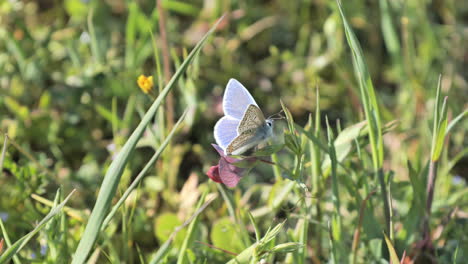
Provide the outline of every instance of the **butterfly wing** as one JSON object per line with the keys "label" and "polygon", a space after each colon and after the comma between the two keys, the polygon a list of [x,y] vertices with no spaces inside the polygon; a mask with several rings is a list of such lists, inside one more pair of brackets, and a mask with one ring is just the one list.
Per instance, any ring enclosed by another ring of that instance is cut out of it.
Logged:
{"label": "butterfly wing", "polygon": [[256,130],[261,126],[265,125],[265,118],[262,112],[258,107],[258,106],[252,104],[250,105],[249,105],[237,129],[239,135],[245,132],[246,131],[251,130],[255,131]]}
{"label": "butterfly wing", "polygon": [[224,116],[217,122],[214,128],[214,135],[217,145],[218,145],[224,150],[230,144],[233,139],[237,137],[237,129],[239,125],[240,121],[229,116]]}
{"label": "butterfly wing", "polygon": [[225,151],[227,155],[236,155],[241,154],[252,147],[254,142],[255,136],[255,134],[251,133],[243,133],[238,136],[230,142]]}
{"label": "butterfly wing", "polygon": [[245,87],[241,83],[234,79],[230,79],[226,87],[223,99],[223,110],[226,116],[229,116],[235,119],[242,120],[247,109],[250,105],[254,105],[258,107],[254,99]]}

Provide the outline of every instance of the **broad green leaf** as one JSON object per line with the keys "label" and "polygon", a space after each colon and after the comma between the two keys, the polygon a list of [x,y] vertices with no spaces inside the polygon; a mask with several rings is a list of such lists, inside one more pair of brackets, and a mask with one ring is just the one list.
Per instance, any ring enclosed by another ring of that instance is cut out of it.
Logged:
{"label": "broad green leaf", "polygon": [[219,248],[227,250],[233,252],[241,252],[244,248],[243,244],[242,239],[238,230],[240,228],[235,224],[228,218],[221,218],[214,223],[211,229],[210,236],[213,245]]}
{"label": "broad green leaf", "polygon": [[[154,229],[155,235],[159,242],[161,243],[168,240],[173,232],[178,226],[182,225],[182,221],[178,218],[176,214],[168,212],[159,215],[156,219],[154,223]],[[186,236],[187,230],[184,228],[179,231],[175,237],[174,243],[174,247],[178,248],[181,246],[185,236]]]}

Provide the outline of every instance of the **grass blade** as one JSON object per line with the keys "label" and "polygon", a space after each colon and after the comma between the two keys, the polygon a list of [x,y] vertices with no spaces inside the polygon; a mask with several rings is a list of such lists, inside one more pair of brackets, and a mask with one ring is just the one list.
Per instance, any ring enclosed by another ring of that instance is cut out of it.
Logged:
{"label": "grass blade", "polygon": [[380,113],[374,89],[367,66],[365,62],[362,50],[358,41],[354,33],[347,20],[341,5],[341,1],[337,0],[339,10],[343,23],[347,40],[352,52],[353,64],[359,81],[360,93],[366,117],[370,127],[370,133],[369,133],[372,150],[373,163],[376,170],[382,167],[383,161],[383,143],[381,129]]}
{"label": "grass blade", "polygon": [[361,100],[363,105],[365,114],[369,127],[369,137],[372,153],[372,160],[375,173],[379,179],[382,191],[382,200],[384,205],[384,209],[387,233],[389,233],[391,238],[393,237],[391,227],[390,210],[387,193],[387,188],[383,179],[384,175],[382,168],[383,164],[384,154],[383,138],[381,124],[380,113],[378,104],[373,85],[368,68],[365,62],[362,50],[358,41],[354,33],[347,20],[341,5],[341,1],[337,0],[338,7],[343,23],[348,44],[352,52],[353,64],[357,78],[359,82]]}
{"label": "grass blade", "polygon": [[[5,227],[4,226],[2,218],[0,218],[0,228],[2,232],[4,239],[5,240],[1,239],[2,245],[0,248],[0,255],[3,251],[3,243],[5,243],[8,248],[12,247],[12,245]],[[21,262],[18,257],[19,256],[14,255],[13,258],[14,263],[16,264],[20,264]],[[2,263],[1,261],[0,263]]]}
{"label": "grass blade", "polygon": [[332,219],[332,232],[333,238],[337,243],[341,243],[342,235],[342,224],[340,210],[341,205],[340,201],[340,197],[339,184],[337,172],[337,163],[338,163],[336,155],[336,151],[334,143],[334,135],[332,131],[328,122],[328,117],[326,120],[327,128],[328,142],[331,164],[332,188],[333,195],[332,198],[334,204],[335,210]]}
{"label": "grass blade", "polygon": [[205,35],[198,43],[191,52],[187,58],[155,100],[127,141],[110,166],[104,178],[94,207],[85,230],[74,255],[72,263],[77,264],[84,263],[92,248],[98,236],[114,196],[122,174],[128,160],[137,143],[141,137],[144,131],[153,118],[158,109],[169,92],[175,85],[178,79],[184,72],[201,49],[208,38],[215,30],[218,24],[223,19],[221,18]]}
{"label": "grass blade", "polygon": [[384,232],[385,241],[387,245],[388,250],[390,254],[390,259],[389,263],[392,264],[396,264],[400,263],[400,261],[398,257],[394,247],[392,243],[386,234]]}
{"label": "grass blade", "polygon": [[3,168],[4,160],[5,157],[8,144],[8,136],[6,133],[4,136],[4,143],[2,148],[2,152],[0,158],[0,172],[3,172]]}
{"label": "grass blade", "polygon": [[451,121],[448,125],[445,132],[446,132],[447,135],[455,125],[464,118],[468,115],[468,109],[465,109],[464,111],[457,116],[452,120]]}

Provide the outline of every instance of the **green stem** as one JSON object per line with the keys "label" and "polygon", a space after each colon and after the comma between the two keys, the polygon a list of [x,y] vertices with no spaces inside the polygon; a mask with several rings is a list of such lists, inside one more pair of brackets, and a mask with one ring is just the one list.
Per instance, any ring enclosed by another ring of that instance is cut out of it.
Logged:
{"label": "green stem", "polygon": [[391,235],[389,236],[393,238],[391,227],[391,214],[390,210],[391,210],[389,203],[389,199],[387,189],[384,178],[384,174],[382,169],[379,169],[376,173],[378,177],[381,188],[382,199],[384,203],[384,210],[386,226],[386,233]]}

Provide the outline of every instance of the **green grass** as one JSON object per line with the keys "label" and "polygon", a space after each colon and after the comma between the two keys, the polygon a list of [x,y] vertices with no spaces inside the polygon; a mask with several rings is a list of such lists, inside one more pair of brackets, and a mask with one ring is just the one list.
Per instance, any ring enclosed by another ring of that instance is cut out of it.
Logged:
{"label": "green grass", "polygon": [[[0,123],[2,147],[0,169],[0,263],[257,263],[263,260],[267,263],[399,263],[403,257],[421,263],[463,263],[468,256],[467,215],[468,208],[466,123],[468,92],[468,76],[465,70],[467,9],[452,1],[432,3],[421,0],[395,1],[318,1],[314,0],[254,2],[222,1],[163,1],[167,39],[160,32],[160,15],[154,1],[91,1],[69,0],[55,4],[7,1],[0,4]],[[272,145],[255,153],[272,162],[237,163],[250,169],[234,189],[211,181],[204,173],[220,159],[211,145],[213,126],[221,114],[221,98],[228,78],[236,78],[248,88],[266,115],[284,110],[285,120],[277,121]],[[154,90],[144,95],[136,83],[139,75],[154,75]]]}

